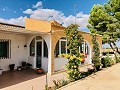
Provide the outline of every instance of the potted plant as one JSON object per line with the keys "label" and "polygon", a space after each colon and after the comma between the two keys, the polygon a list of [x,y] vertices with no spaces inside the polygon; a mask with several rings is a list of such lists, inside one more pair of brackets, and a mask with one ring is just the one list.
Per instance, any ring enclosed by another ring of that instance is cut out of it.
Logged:
{"label": "potted plant", "polygon": [[14,70],[15,64],[10,64],[9,67],[10,70]]}
{"label": "potted plant", "polygon": [[43,69],[39,68],[37,70],[37,74],[42,74],[44,72]]}
{"label": "potted plant", "polygon": [[22,66],[18,66],[17,69],[19,71],[23,70],[22,69]]}

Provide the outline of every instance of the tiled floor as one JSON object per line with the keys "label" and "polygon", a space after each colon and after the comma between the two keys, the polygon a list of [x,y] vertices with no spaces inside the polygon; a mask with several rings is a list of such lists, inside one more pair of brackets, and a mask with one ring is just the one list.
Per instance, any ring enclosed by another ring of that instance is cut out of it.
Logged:
{"label": "tiled floor", "polygon": [[[37,73],[33,70],[25,70],[21,71],[17,71],[9,72],[11,71],[5,72],[0,76],[0,90],[43,90],[45,88],[46,82],[46,75],[44,74],[45,75],[41,75],[35,74]],[[53,80],[67,79],[66,77],[66,73],[64,72],[56,72],[56,74],[52,75],[53,76],[47,75],[47,77],[48,85],[50,86],[54,86]],[[86,71],[88,67],[89,68],[92,66],[84,66],[86,65],[80,67],[80,71]]]}
{"label": "tiled floor", "polygon": [[7,71],[2,73],[4,74],[0,75],[0,89],[6,87],[20,83],[28,80],[36,78],[41,76],[43,75],[37,74],[36,74],[35,70],[29,69],[25,69],[27,70],[16,71],[18,70],[12,71]]}

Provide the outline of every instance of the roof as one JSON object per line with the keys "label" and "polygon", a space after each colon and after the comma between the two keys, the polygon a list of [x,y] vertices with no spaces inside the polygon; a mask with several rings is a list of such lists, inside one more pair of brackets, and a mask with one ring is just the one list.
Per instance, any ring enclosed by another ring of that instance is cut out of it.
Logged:
{"label": "roof", "polygon": [[[48,21],[39,20],[27,18],[26,21],[25,26],[26,27],[17,25],[5,23],[0,22],[0,31],[12,32],[21,33],[23,33],[36,34],[41,33],[49,33],[53,31],[51,30],[61,31],[65,29],[65,27],[61,25],[61,24],[54,20]],[[91,34],[88,32],[78,31],[84,34]],[[99,34],[98,36],[100,36]]]}
{"label": "roof", "polygon": [[[61,24],[54,20],[51,20],[50,22],[52,26],[54,26],[63,27],[62,24]],[[64,27],[64,28],[65,28],[66,27]]]}
{"label": "roof", "polygon": [[26,27],[18,25],[12,24],[11,24],[0,22],[1,25],[13,26],[14,27],[24,28]]}
{"label": "roof", "polygon": [[19,34],[36,34],[43,33],[45,32],[35,31],[25,29],[25,27],[23,26],[16,25],[5,23],[0,22],[0,32],[4,32],[8,33],[13,32]]}

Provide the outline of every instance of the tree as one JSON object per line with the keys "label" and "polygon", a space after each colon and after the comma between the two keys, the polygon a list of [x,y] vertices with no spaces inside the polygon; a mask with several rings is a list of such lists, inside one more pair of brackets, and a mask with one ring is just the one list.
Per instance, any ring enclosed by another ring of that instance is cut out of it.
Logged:
{"label": "tree", "polygon": [[96,34],[92,34],[92,38],[93,50],[94,54],[93,52],[92,63],[94,64],[95,68],[96,71],[100,69],[101,64],[100,55],[100,50],[99,45],[96,39]]}
{"label": "tree", "polygon": [[112,49],[116,57],[117,54],[120,54],[120,52],[115,42],[119,41],[120,39],[120,0],[109,0],[107,4],[101,5],[94,5],[92,9],[91,10],[89,19],[88,23],[89,22],[88,28],[90,29],[91,33],[94,33],[99,34],[103,36],[103,44],[108,43]]}
{"label": "tree", "polygon": [[74,24],[71,24],[71,25],[67,27],[65,31],[67,40],[67,47],[70,51],[71,56],[72,55],[76,55],[78,58],[80,55],[79,50],[79,46],[82,44],[83,40],[83,39],[82,35],[78,33],[78,25]]}
{"label": "tree", "polygon": [[67,49],[71,52],[68,54],[61,54],[60,56],[64,57],[68,59],[68,64],[67,62],[66,67],[68,71],[67,70],[68,77],[71,81],[75,81],[81,78],[81,73],[79,72],[79,68],[80,64],[83,59],[83,57],[84,56],[80,55],[79,50],[79,46],[82,44],[83,40],[82,34],[81,36],[78,32],[78,25],[74,24],[73,24],[69,26],[68,26],[65,31],[67,40]]}

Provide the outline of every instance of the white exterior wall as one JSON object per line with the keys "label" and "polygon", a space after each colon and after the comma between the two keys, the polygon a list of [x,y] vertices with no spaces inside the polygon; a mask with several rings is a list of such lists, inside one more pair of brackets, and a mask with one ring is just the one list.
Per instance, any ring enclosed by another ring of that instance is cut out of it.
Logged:
{"label": "white exterior wall", "polygon": [[[28,57],[28,61],[31,65],[32,64],[33,67],[31,68],[36,68],[36,56],[32,56],[28,55],[30,54],[30,50],[29,52],[30,48],[29,47],[31,42],[33,39],[34,38],[37,36],[41,36],[45,41],[47,45],[48,49],[48,58],[46,57],[44,57],[43,53],[45,52],[42,52],[42,62],[41,60],[42,64],[42,68],[45,72],[49,72],[50,74],[51,68],[50,70],[51,66],[51,57],[50,53],[51,55],[50,49],[51,45],[50,47],[50,39],[51,35],[49,34],[41,34],[39,35],[33,35],[29,37],[28,38],[27,47],[28,45],[27,51],[28,51],[27,55]],[[42,45],[42,47],[43,47],[43,46]],[[43,50],[42,49],[42,51],[43,51]]]}
{"label": "white exterior wall", "polygon": [[46,72],[48,72],[48,58],[44,57],[42,59],[42,69]]}
{"label": "white exterior wall", "polygon": [[54,65],[55,63],[54,71],[55,71],[65,70],[66,66],[65,68],[66,63],[67,65],[68,59],[64,58],[55,58]]}
{"label": "white exterior wall", "polygon": [[28,59],[28,63],[32,64],[32,67],[33,69],[36,68],[36,58],[32,56],[29,56]]}
{"label": "white exterior wall", "polygon": [[3,33],[0,33],[0,39],[10,39],[11,41],[11,59],[0,59],[0,65],[3,70],[4,71],[9,70],[9,64],[15,64],[15,69],[18,65],[19,67],[20,62],[23,61],[27,61],[27,48],[23,46],[26,45],[26,37],[23,35],[9,34],[5,33],[7,34]]}
{"label": "white exterior wall", "polygon": [[[65,70],[66,69],[65,65],[67,64],[68,60],[69,59],[63,58],[57,57],[59,58],[55,58],[55,63],[54,61],[55,65],[54,70],[55,71]],[[88,54],[86,59],[85,57],[85,61],[84,64],[91,64],[92,62],[92,58],[91,60],[92,56],[92,52],[90,44],[85,40],[86,41],[89,48],[89,56]]]}

